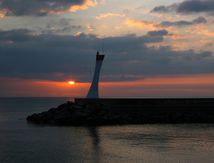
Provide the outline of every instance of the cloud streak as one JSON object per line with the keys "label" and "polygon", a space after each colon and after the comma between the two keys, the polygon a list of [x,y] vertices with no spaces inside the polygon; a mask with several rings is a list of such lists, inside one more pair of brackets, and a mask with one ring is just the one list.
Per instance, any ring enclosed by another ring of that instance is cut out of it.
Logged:
{"label": "cloud streak", "polygon": [[107,13],[103,13],[95,17],[98,21],[99,20],[111,17],[123,17],[126,15],[122,14],[109,12]]}
{"label": "cloud streak", "polygon": [[199,17],[191,21],[187,21],[183,20],[179,21],[173,21],[175,22],[171,21],[164,21],[159,24],[160,26],[165,27],[175,26],[175,27],[177,26],[178,27],[193,26],[191,25],[206,24],[207,22],[207,20],[203,17]]}
{"label": "cloud streak", "polygon": [[128,20],[124,20],[126,21],[123,23],[129,27],[133,27],[143,29],[152,31],[150,30],[157,30],[157,23],[152,22],[148,21],[141,20],[131,19],[126,19]]}

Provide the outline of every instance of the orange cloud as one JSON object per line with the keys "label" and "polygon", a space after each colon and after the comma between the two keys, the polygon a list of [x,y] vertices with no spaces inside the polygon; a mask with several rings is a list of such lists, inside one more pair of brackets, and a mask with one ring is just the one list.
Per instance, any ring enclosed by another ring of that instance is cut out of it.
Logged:
{"label": "orange cloud", "polygon": [[142,29],[151,30],[156,30],[160,28],[158,26],[157,28],[157,23],[147,21],[139,20],[132,19],[128,19],[125,21],[125,25],[127,25],[129,27],[133,27]]}
{"label": "orange cloud", "polygon": [[98,3],[94,0],[85,0],[83,4],[73,5],[71,5],[68,9],[64,10],[52,10],[42,9],[41,8],[40,13],[48,13],[50,15],[58,15],[71,12],[76,12],[80,10],[86,10],[91,7],[95,7],[97,4]]}
{"label": "orange cloud", "polygon": [[153,47],[158,48],[161,46],[170,46],[172,49],[177,50],[188,50],[192,49],[195,51],[204,51],[205,48],[208,51],[214,52],[213,44],[214,38],[214,33],[213,29],[203,25],[196,25],[194,26],[190,26],[186,28],[168,27],[166,29],[170,34],[166,36],[163,42],[154,43],[150,43],[146,45],[149,47]]}
{"label": "orange cloud", "polygon": [[198,34],[199,35],[200,35],[212,38],[214,37],[214,31],[209,30],[207,27],[202,27],[198,26],[200,27],[196,27],[191,31]]}
{"label": "orange cloud", "polygon": [[7,12],[6,10],[0,10],[0,18],[4,18]]}
{"label": "orange cloud", "polygon": [[85,10],[91,7],[95,7],[97,4],[98,3],[94,0],[85,0],[85,2],[83,4],[79,5],[74,5],[70,6],[69,11],[71,12],[75,12],[81,10]]}
{"label": "orange cloud", "polygon": [[114,13],[108,12],[110,13],[103,13],[95,17],[95,18],[99,20],[102,19],[110,17],[123,17],[126,15],[122,14]]}
{"label": "orange cloud", "polygon": [[[162,46],[170,46],[172,49],[177,50],[188,50],[193,49],[196,51],[201,51],[205,49],[209,51],[214,51],[212,44],[214,36],[214,32],[212,27],[211,29],[211,26],[209,26],[202,24],[197,24],[197,25],[185,27],[186,28],[179,28],[175,26],[164,27],[165,30],[167,30],[170,34],[165,37],[164,41],[155,43],[148,43],[147,46],[150,47],[158,48]],[[156,30],[160,30],[163,28],[161,25],[160,27],[160,22],[139,20],[133,19],[129,19],[125,20],[125,25],[134,28],[135,32],[139,33],[143,31],[145,33],[149,31]]]}

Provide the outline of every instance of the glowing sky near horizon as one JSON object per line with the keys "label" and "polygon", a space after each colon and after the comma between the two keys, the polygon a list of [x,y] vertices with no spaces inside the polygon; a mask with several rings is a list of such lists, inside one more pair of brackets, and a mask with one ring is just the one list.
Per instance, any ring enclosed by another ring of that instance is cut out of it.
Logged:
{"label": "glowing sky near horizon", "polygon": [[[0,0],[0,96],[85,96],[92,77],[94,66],[96,50],[104,51],[107,55],[104,62],[101,77],[101,95],[104,97],[142,97],[186,97],[184,96],[193,97],[214,97],[214,20],[213,16],[214,12],[214,4],[213,0],[137,0],[133,1],[129,0],[63,0],[46,0],[42,1],[36,0]],[[68,81],[76,81],[70,85]]]}

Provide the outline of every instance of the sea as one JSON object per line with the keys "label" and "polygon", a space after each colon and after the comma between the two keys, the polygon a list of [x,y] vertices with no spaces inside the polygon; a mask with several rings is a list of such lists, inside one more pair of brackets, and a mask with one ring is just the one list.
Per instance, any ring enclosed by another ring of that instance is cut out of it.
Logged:
{"label": "sea", "polygon": [[93,163],[138,163],[136,162],[149,163],[214,163],[214,124],[179,124],[165,125],[161,124],[151,125],[132,125],[118,126],[96,127],[62,127],[40,126],[27,123],[26,118],[29,115],[47,110],[50,108],[55,107],[71,99],[72,98],[0,98],[0,163],[82,163],[86,162]]}

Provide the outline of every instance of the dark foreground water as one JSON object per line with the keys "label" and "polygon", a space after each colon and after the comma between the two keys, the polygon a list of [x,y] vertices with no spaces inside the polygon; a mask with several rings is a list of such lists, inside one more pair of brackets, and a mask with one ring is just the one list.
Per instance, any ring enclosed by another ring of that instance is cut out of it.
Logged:
{"label": "dark foreground water", "polygon": [[58,105],[68,100],[65,98],[0,98],[0,163],[64,163],[87,162],[97,163],[102,162],[116,163],[125,162],[148,162],[157,163],[161,162],[178,163],[214,163],[214,125],[202,125],[198,124],[192,125],[144,125],[122,126],[92,128],[76,127],[59,127],[37,126],[29,124],[25,121],[26,116],[35,112],[39,112]]}

